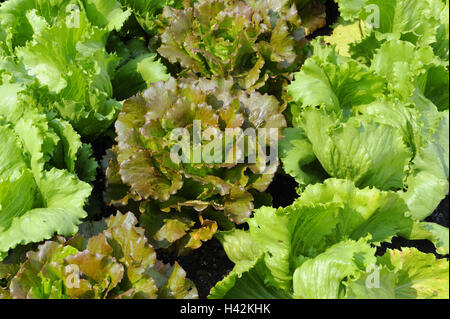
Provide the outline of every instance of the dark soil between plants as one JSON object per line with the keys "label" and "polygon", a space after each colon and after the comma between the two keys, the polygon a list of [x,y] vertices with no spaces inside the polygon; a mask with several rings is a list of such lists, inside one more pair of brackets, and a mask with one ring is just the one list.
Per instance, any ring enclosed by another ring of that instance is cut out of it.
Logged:
{"label": "dark soil between plants", "polygon": [[204,299],[208,296],[211,289],[217,283],[227,276],[234,266],[234,265],[228,258],[222,246],[216,238],[204,243],[202,247],[192,252],[190,255],[176,258],[172,255],[163,250],[157,250],[158,259],[166,263],[173,264],[176,260],[187,273],[187,277],[194,282],[198,290],[200,298]]}

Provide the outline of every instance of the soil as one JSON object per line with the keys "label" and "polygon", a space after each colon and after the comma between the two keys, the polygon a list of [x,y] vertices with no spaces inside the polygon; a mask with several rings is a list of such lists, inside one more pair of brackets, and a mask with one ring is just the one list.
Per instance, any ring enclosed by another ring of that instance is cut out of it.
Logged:
{"label": "soil", "polygon": [[201,248],[196,250],[187,256],[175,258],[165,250],[158,250],[157,253],[158,259],[166,263],[173,264],[176,260],[187,273],[187,277],[195,283],[199,293],[199,297],[203,299],[207,297],[212,287],[218,282],[228,275],[231,270],[233,269],[234,265],[228,258],[222,246],[218,240],[215,238],[203,244]]}

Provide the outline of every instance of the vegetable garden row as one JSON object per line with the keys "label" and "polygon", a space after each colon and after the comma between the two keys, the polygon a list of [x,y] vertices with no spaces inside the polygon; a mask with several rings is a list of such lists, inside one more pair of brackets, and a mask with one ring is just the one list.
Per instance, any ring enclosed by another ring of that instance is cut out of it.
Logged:
{"label": "vegetable garden row", "polygon": [[[0,299],[110,299],[199,298],[196,281],[180,262],[189,258],[196,268],[198,251],[219,254],[210,244],[218,240],[224,252],[223,264],[209,270],[216,281],[207,298],[245,299],[290,298],[308,299],[449,298],[449,264],[448,197],[445,226],[429,218],[449,192],[449,0],[336,0],[340,15],[327,34],[333,1],[298,0],[6,0],[0,6]],[[433,253],[409,246],[381,249],[397,238],[428,241]],[[289,189],[276,181],[281,179],[295,181],[295,198],[275,209],[274,197],[289,197]],[[235,132],[258,132],[258,137]],[[232,261],[233,269],[221,271]]]}

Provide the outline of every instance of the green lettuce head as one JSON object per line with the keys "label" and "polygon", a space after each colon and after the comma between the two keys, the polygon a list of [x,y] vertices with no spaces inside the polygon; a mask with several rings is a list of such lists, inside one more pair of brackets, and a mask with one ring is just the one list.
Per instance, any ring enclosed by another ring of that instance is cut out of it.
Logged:
{"label": "green lettuce head", "polygon": [[[127,60],[128,64],[124,65],[122,57],[115,53],[108,52],[105,47],[112,32],[119,31],[130,15],[130,10],[122,10],[119,2],[102,0],[60,0],[54,1],[32,0],[13,0],[2,3],[0,7],[0,23],[2,31],[0,37],[0,69],[4,70],[14,77],[14,81],[26,85],[22,79],[37,79],[38,86],[27,88],[47,97],[45,108],[49,111],[57,112],[60,117],[70,122],[78,132],[87,137],[95,138],[108,129],[115,120],[121,108],[121,103],[115,97],[132,96],[136,91],[127,96],[124,88],[116,84],[129,79],[130,85],[134,84],[138,90],[143,83],[145,88],[147,84],[166,79],[165,69],[156,59],[156,55],[146,52]],[[119,65],[124,67],[115,73]]]}
{"label": "green lettuce head", "polygon": [[225,228],[232,227],[233,223],[240,224],[250,215],[257,201],[266,201],[267,196],[261,193],[267,189],[273,178],[278,166],[277,144],[279,131],[287,125],[277,98],[255,92],[251,94],[233,87],[233,80],[180,79],[176,80],[172,78],[165,82],[158,82],[145,91],[126,101],[116,124],[117,144],[106,158],[108,186],[105,198],[106,202],[125,207],[131,202],[139,203],[143,222],[153,243],[158,247],[176,246],[179,252],[185,249],[194,249],[213,236],[219,226]]}
{"label": "green lettuce head", "polygon": [[[445,24],[446,4],[441,1],[399,1],[387,3],[378,1],[349,1],[343,0],[339,2],[343,19],[336,25],[332,36],[317,39],[313,43],[314,55],[306,61],[288,89],[294,102],[290,106],[294,127],[284,130],[285,139],[281,141],[281,158],[286,172],[294,177],[302,190],[308,185],[323,181],[331,177],[351,180],[359,187],[373,187],[385,191],[395,191],[404,199],[418,227],[412,236],[417,239],[434,237],[440,247],[448,246],[448,229],[435,224],[419,223],[431,214],[449,192],[449,109],[448,36],[441,32]],[[381,25],[368,23],[368,15],[375,10],[379,16]],[[447,38],[447,55],[444,47]],[[396,13],[393,20],[392,12]]]}
{"label": "green lettuce head", "polygon": [[347,31],[342,33],[339,42],[344,43],[354,42],[355,38],[348,37],[356,32],[348,32],[357,24],[359,31],[366,39],[361,43],[351,45],[354,52],[359,51],[360,55],[370,54],[371,49],[378,46],[377,41],[404,40],[419,46],[431,46],[438,57],[448,62],[449,54],[449,0],[402,0],[394,1],[372,0],[337,0],[342,19],[343,24],[347,26]]}
{"label": "green lettuce head", "polygon": [[2,152],[0,156],[0,259],[4,258],[10,250],[18,245],[36,242],[51,238],[55,233],[70,236],[77,232],[77,227],[87,215],[83,208],[87,199],[91,192],[91,186],[87,183],[95,178],[97,164],[92,157],[92,150],[90,146],[81,142],[80,137],[69,123],[52,115],[39,112],[40,104],[17,84],[5,84],[0,86],[6,101],[0,109],[0,141]]}
{"label": "green lettuce head", "polygon": [[448,148],[449,140],[448,129],[449,123],[448,106],[448,71],[442,60],[435,56],[431,47],[416,47],[408,41],[393,40],[383,43],[375,52],[369,65],[350,57],[339,55],[334,48],[325,46],[316,41],[314,47],[315,55],[307,60],[288,90],[295,101],[291,106],[295,127],[284,131],[285,138],[281,145],[282,159],[286,172],[294,176],[302,187],[311,183],[322,181],[328,177],[345,178],[353,181],[360,187],[373,186],[383,190],[399,191],[405,199],[413,215],[420,220],[428,217],[448,193]]}
{"label": "green lettuce head", "polygon": [[376,257],[376,246],[381,242],[390,241],[393,236],[410,232],[414,226],[414,220],[407,215],[408,207],[398,194],[371,188],[358,189],[355,184],[347,180],[330,179],[324,183],[308,186],[294,204],[285,208],[275,209],[267,206],[256,210],[254,217],[248,219],[249,231],[237,230],[222,232],[217,235],[230,259],[236,264],[234,270],[213,288],[208,298],[243,299],[297,298],[301,299],[374,298],[403,299],[448,298],[449,266],[447,259],[437,260],[434,255],[421,253],[415,249],[389,250],[381,257]]}

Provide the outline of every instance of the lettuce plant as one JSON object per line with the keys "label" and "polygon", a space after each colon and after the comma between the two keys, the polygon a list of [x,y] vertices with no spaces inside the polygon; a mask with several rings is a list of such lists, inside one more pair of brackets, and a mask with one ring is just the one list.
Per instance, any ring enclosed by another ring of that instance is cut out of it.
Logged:
{"label": "lettuce plant", "polygon": [[[285,130],[281,148],[281,157],[286,172],[295,177],[301,188],[313,183],[321,182],[330,177],[352,180],[359,187],[375,187],[379,189],[396,191],[405,200],[412,215],[417,221],[423,220],[431,214],[448,193],[449,185],[449,137],[448,58],[435,44],[443,40],[440,31],[444,21],[440,15],[446,5],[441,1],[403,1],[390,4],[396,8],[389,7],[378,1],[355,1],[359,6],[352,6],[350,1],[339,1],[343,18],[347,20],[336,26],[334,35],[314,41],[314,55],[307,60],[288,89],[294,101],[291,106],[294,127]],[[379,28],[367,25],[364,7],[369,4],[378,6],[383,23]],[[448,242],[448,229],[435,225],[421,225],[425,237],[428,230],[440,235],[440,243]],[[399,19],[394,21],[388,20],[392,10],[398,13]],[[400,21],[416,21],[406,25]],[[325,45],[320,41],[329,42],[331,46]]]}
{"label": "lettuce plant", "polygon": [[[211,290],[210,298],[242,299],[265,298],[333,299],[338,298],[387,298],[391,299],[426,298],[448,298],[449,265],[447,260],[436,260],[434,255],[421,253],[415,249],[389,250],[381,257],[375,257],[376,245],[383,241],[389,241],[393,236],[410,232],[414,224],[412,218],[407,215],[408,207],[399,195],[391,191],[381,191],[375,188],[358,189],[353,182],[347,180],[329,179],[325,183],[308,186],[294,204],[285,208],[276,209],[269,207],[264,207],[255,211],[254,217],[248,219],[249,231],[235,230],[217,234],[228,256],[235,264],[234,270]],[[372,283],[370,276],[376,270],[380,280],[372,287],[366,283]]]}
{"label": "lettuce plant", "polygon": [[[48,96],[46,108],[57,113],[64,119],[70,122],[83,136],[96,137],[112,125],[121,107],[121,103],[113,98],[112,80],[115,76],[116,69],[121,61],[117,55],[106,51],[107,40],[112,31],[118,31],[131,14],[129,10],[122,10],[119,2],[100,0],[61,0],[55,1],[31,0],[12,0],[2,4],[0,8],[0,20],[3,36],[1,36],[0,67],[16,75],[22,73],[21,78],[37,78],[40,87],[27,88],[40,91]],[[156,81],[167,79],[166,75],[161,73],[162,66],[156,60],[156,56],[147,52],[134,64],[128,65],[118,76],[123,79],[123,73],[136,76],[143,75],[145,80],[149,80],[151,72]]]}
{"label": "lettuce plant", "polygon": [[[267,166],[265,153],[268,146],[276,154],[277,133],[287,125],[277,98],[255,92],[250,94],[234,88],[232,80],[181,79],[177,80],[172,78],[164,82],[158,82],[145,91],[126,101],[116,123],[117,143],[106,158],[108,183],[105,199],[110,204],[128,207],[130,202],[139,203],[141,212],[145,212],[143,216],[143,224],[147,224],[148,235],[157,247],[168,247],[174,244],[179,251],[199,248],[203,242],[211,238],[218,229],[218,223],[223,227],[232,227],[232,223],[241,224],[251,213],[254,207],[254,201],[266,197],[260,193],[265,191],[271,182],[278,166],[278,157]],[[174,139],[172,135],[181,129],[186,129],[188,141],[181,147],[183,160],[173,160],[174,146],[179,146],[179,136]],[[234,131],[253,129],[259,136],[249,137],[241,133],[234,135]],[[260,137],[260,131],[271,128],[271,136]],[[244,148],[238,147],[237,139],[246,143]],[[248,160],[254,154],[254,161]]]}
{"label": "lettuce plant", "polygon": [[0,287],[0,298],[61,299],[151,299],[159,298],[174,299],[198,298],[197,291],[193,283],[186,278],[186,273],[176,262],[174,266],[166,265],[156,259],[156,254],[152,246],[148,244],[142,228],[136,227],[137,221],[133,214],[129,213],[125,215],[118,214],[103,221],[83,224],[78,235],[66,241],[62,236],[54,241],[48,241],[38,247],[38,251],[29,251],[26,255],[23,262],[17,263],[7,260],[0,265],[0,278],[6,279],[7,283],[4,288]]}
{"label": "lettuce plant", "polygon": [[158,52],[172,63],[178,63],[182,66],[181,74],[198,74],[204,77],[211,78],[218,77],[227,78],[231,76],[241,88],[250,90],[262,88],[268,83],[273,83],[265,87],[268,92],[281,84],[284,85],[290,78],[290,73],[298,67],[304,58],[305,35],[320,25],[322,21],[315,21],[309,30],[305,31],[295,5],[288,1],[248,1],[208,0],[197,2],[184,1],[184,9],[165,8],[162,15],[160,30],[161,45]]}
{"label": "lettuce plant", "polygon": [[95,177],[97,163],[91,158],[92,150],[88,145],[82,143],[79,136],[68,122],[48,114],[38,112],[39,106],[38,102],[26,92],[22,91],[19,83],[0,85],[0,89],[5,102],[0,109],[0,141],[2,152],[0,156],[0,260],[4,258],[9,250],[19,245],[51,238],[56,233],[63,235],[74,235],[81,220],[88,215],[83,209],[85,202],[91,191],[91,186],[78,177],[90,183]]}
{"label": "lettuce plant", "polygon": [[366,40],[366,44],[372,41],[372,45],[368,47],[370,52],[374,44],[374,40],[380,41],[396,39],[397,40],[405,40],[420,46],[426,46],[431,45],[438,56],[448,61],[449,30],[448,9],[449,2],[446,0],[427,0],[423,1],[417,0],[408,1],[404,0],[400,0],[395,2],[387,2],[380,0],[358,0],[354,1],[344,0],[337,0],[342,18],[346,23],[360,22],[360,27],[364,34],[369,34],[374,36],[371,40]]}

